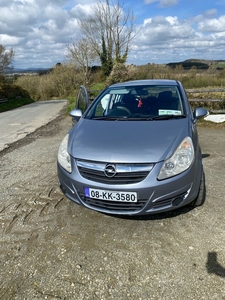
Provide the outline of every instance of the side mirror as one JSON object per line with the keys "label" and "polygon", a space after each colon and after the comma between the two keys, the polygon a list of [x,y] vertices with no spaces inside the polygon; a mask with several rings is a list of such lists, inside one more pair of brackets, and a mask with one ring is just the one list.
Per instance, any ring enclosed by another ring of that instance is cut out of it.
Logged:
{"label": "side mirror", "polygon": [[200,108],[196,108],[193,112],[194,119],[197,120],[208,115],[209,113],[206,109],[199,107]]}
{"label": "side mirror", "polygon": [[73,110],[69,112],[71,113],[69,113],[72,118],[73,125],[75,125],[75,123],[77,123],[82,116],[82,111],[79,109],[73,109]]}

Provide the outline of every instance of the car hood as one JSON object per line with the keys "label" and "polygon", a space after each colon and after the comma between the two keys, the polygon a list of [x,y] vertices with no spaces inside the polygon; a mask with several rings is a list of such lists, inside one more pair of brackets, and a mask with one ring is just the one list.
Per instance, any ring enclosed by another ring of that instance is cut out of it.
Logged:
{"label": "car hood", "polygon": [[82,118],[73,128],[70,132],[68,151],[74,158],[88,160],[119,163],[152,163],[161,161],[172,155],[172,154],[184,137],[191,135],[188,129],[188,122],[186,118],[182,119],[177,119],[150,121],[113,121],[91,120]]}

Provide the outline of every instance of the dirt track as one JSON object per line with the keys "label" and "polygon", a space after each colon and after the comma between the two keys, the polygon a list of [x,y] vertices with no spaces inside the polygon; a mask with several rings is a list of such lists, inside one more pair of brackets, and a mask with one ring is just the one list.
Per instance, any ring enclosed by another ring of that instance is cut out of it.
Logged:
{"label": "dirt track", "polygon": [[122,299],[211,299],[225,299],[225,220],[224,216],[225,206],[224,196],[225,168],[224,148],[225,149],[224,128],[198,128],[202,148],[207,188],[207,200],[204,206],[193,210],[184,209],[173,213],[135,219],[111,217],[80,207],[65,198],[57,187],[56,160],[58,147],[62,139],[71,126],[71,119],[62,114],[58,119],[0,153],[0,187],[1,191],[0,218],[0,299]]}

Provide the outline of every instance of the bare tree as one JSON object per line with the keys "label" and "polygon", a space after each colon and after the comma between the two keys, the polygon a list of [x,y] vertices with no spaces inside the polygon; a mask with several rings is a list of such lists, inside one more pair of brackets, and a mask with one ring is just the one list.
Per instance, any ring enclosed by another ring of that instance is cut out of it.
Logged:
{"label": "bare tree", "polygon": [[4,46],[0,44],[0,73],[1,75],[6,68],[11,66],[15,53],[13,49],[11,49],[7,51],[5,47]]}
{"label": "bare tree", "polygon": [[97,53],[100,59],[102,65],[103,71],[106,76],[110,74],[114,64],[119,63],[125,63],[127,58],[130,46],[131,40],[135,37],[134,26],[134,18],[133,14],[129,9],[125,12],[124,8],[120,0],[116,0],[116,4],[110,2],[113,2],[109,0],[97,0],[93,7],[92,6],[93,15],[86,19],[80,21],[80,27],[84,35],[92,47]]}
{"label": "bare tree", "polygon": [[75,41],[67,47],[68,52],[66,56],[76,67],[81,68],[83,75],[85,83],[85,84],[89,84],[90,81],[91,69],[96,62],[97,60],[97,53],[90,43],[88,41],[86,38],[81,38],[78,42]]}

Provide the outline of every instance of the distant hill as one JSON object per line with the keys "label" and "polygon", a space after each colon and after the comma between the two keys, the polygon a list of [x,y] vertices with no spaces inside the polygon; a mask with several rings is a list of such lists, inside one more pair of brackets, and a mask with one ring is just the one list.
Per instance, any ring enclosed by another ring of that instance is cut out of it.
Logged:
{"label": "distant hill", "polygon": [[50,71],[49,67],[48,69],[40,68],[25,68],[27,69],[19,68],[9,68],[4,71],[4,74],[20,74],[33,73],[44,74]]}
{"label": "distant hill", "polygon": [[[182,66],[183,69],[188,70],[189,70],[194,67],[199,70],[208,70],[209,68],[213,68],[218,70],[222,70],[225,69],[225,60],[213,60],[193,59],[189,59],[179,62],[171,62],[165,65],[174,68],[181,66]],[[25,68],[27,69],[19,68],[9,68],[3,72],[7,75],[14,74],[23,74],[34,73],[42,75],[47,73],[52,69],[50,68]],[[99,68],[99,66],[97,67],[93,67],[93,71],[95,68]]]}
{"label": "distant hill", "polygon": [[221,69],[225,68],[225,60],[209,60],[194,59],[190,59],[180,62],[171,62],[166,65],[172,68],[175,68],[179,66],[181,66],[185,69],[188,70],[194,67],[197,69],[202,70],[206,70],[210,68],[211,67],[213,67],[219,70],[223,70]]}

